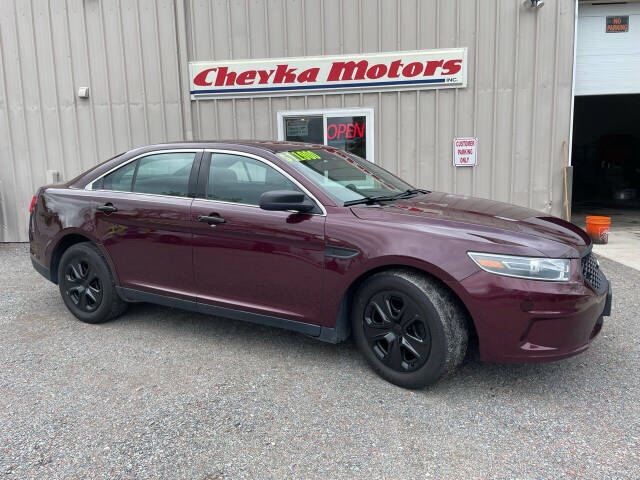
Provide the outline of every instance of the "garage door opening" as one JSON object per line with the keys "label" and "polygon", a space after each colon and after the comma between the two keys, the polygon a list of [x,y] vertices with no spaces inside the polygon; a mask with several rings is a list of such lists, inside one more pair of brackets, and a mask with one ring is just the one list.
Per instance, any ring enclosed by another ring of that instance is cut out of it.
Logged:
{"label": "garage door opening", "polygon": [[[640,2],[579,0],[578,9],[574,88],[574,109],[571,163],[573,168],[572,207],[572,222],[585,228],[587,216],[607,216],[611,221],[608,236],[602,236],[609,243],[593,247],[596,252],[640,270],[640,27]],[[594,235],[599,238],[603,231],[595,228]]]}
{"label": "garage door opening", "polygon": [[580,96],[575,98],[573,147],[572,155],[573,175],[572,222],[584,227],[586,215],[603,215],[611,218],[612,230],[640,231],[640,93],[629,95],[606,95]]}

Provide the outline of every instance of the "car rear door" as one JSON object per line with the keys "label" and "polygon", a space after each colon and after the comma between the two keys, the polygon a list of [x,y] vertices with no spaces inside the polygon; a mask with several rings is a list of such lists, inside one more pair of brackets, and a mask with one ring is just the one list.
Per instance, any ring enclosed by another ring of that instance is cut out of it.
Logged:
{"label": "car rear door", "polygon": [[198,301],[205,305],[223,307],[295,321],[320,324],[322,316],[322,300],[324,257],[324,227],[326,217],[318,204],[318,213],[306,214],[284,211],[265,211],[258,207],[260,195],[269,190],[302,190],[297,182],[263,158],[245,153],[213,151],[204,153],[200,174],[198,198],[194,199],[191,211],[191,223],[193,231],[193,252],[194,272]]}
{"label": "car rear door", "polygon": [[95,215],[95,227],[97,235],[111,257],[122,287],[191,300],[195,300],[194,290],[191,233],[189,214],[202,150],[186,149],[154,152],[140,156],[93,182],[97,204]]}

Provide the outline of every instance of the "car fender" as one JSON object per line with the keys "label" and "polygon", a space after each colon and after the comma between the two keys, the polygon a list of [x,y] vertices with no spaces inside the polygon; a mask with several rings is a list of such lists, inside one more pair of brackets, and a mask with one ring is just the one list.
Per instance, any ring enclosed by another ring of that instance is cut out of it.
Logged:
{"label": "car fender", "polygon": [[[107,262],[115,281],[116,285],[120,284],[115,266],[107,250],[99,241],[92,231],[86,229],[74,227],[70,227],[59,231],[48,243],[45,251],[46,265],[50,272],[52,271],[55,249],[63,242],[67,239],[74,236],[80,236],[95,244],[99,249]],[[80,242],[72,242],[76,244]]]}
{"label": "car fender", "polygon": [[[338,332],[336,342],[345,339],[349,333],[351,301],[360,284],[368,277],[380,271],[395,268],[408,268],[423,272],[441,281],[454,291],[464,304],[464,294],[458,280],[439,266],[420,258],[403,255],[388,254],[371,258],[333,259],[328,260],[326,266],[326,278],[324,299],[325,311],[325,325]],[[474,273],[480,269],[471,262],[472,266],[466,276]]]}

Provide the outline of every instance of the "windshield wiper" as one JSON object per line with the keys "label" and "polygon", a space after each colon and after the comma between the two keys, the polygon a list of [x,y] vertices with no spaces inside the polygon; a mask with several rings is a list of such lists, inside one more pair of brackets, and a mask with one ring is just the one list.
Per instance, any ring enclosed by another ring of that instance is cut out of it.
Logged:
{"label": "windshield wiper", "polygon": [[360,199],[352,200],[344,202],[343,206],[350,206],[362,204],[370,204],[385,201],[389,201],[401,199],[410,197],[417,194],[426,194],[431,192],[423,189],[409,189],[405,191],[394,195],[368,196]]}

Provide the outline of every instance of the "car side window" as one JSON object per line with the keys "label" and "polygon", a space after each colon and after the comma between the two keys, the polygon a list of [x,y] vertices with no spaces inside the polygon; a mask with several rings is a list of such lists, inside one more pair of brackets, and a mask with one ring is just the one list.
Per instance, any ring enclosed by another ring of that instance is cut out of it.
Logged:
{"label": "car side window", "polygon": [[146,193],[179,196],[187,196],[190,175],[195,156],[195,152],[187,152],[183,153],[177,153],[155,154],[144,157],[131,162],[95,181],[92,188],[96,190],[101,189],[114,191]]}
{"label": "car side window", "polygon": [[184,197],[188,195],[188,188],[191,171],[195,156],[195,152],[187,152],[183,153],[175,153],[157,154],[151,155],[141,158],[133,182],[133,192],[178,196]]}
{"label": "car side window", "polygon": [[274,168],[263,162],[251,158],[238,155],[218,153],[212,154],[207,191],[207,199],[254,205],[259,205],[260,198],[263,193],[274,190],[288,190],[301,191],[294,183]]}
{"label": "car side window", "polygon": [[120,168],[104,176],[93,184],[93,189],[101,189],[117,191],[130,192],[132,187],[133,179],[138,162],[137,160],[127,164]]}

